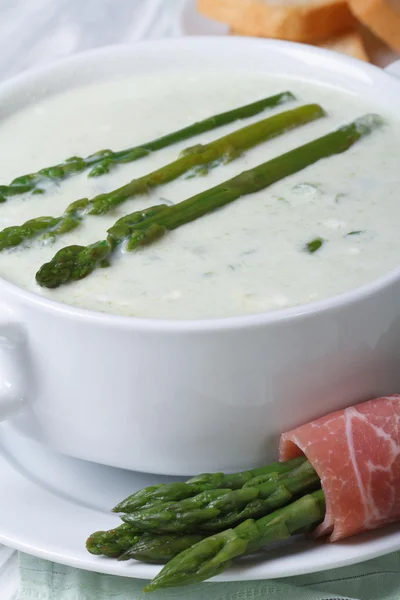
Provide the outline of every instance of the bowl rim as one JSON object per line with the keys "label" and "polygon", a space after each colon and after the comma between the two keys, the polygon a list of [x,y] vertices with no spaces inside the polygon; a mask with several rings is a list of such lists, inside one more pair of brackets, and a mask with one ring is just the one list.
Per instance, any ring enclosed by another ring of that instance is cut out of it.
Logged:
{"label": "bowl rim", "polygon": [[[336,311],[345,306],[350,306],[375,295],[399,281],[400,277],[400,266],[371,281],[351,290],[313,302],[264,312],[215,318],[195,319],[178,319],[138,317],[114,314],[77,307],[44,297],[39,294],[25,289],[1,277],[0,284],[13,296],[42,310],[70,318],[98,323],[104,326],[138,330],[161,331],[174,333],[198,331],[202,332],[259,327],[267,324],[271,325],[304,317],[304,318],[330,311]],[[138,47],[156,47],[189,45],[204,44],[204,36],[180,37],[182,38],[146,39],[130,44],[118,44],[87,50],[17,74],[0,83],[0,94],[12,91],[15,86],[27,85],[44,76],[48,76],[62,68],[96,59],[100,62],[103,56],[117,55],[125,52],[134,53]],[[277,50],[281,54],[299,53],[304,56],[311,55],[329,56],[330,61],[339,64],[348,65],[370,75],[372,79],[380,78],[396,84],[396,78],[377,66],[321,48],[289,41],[243,37],[207,36],[207,44],[248,46],[257,45]]]}

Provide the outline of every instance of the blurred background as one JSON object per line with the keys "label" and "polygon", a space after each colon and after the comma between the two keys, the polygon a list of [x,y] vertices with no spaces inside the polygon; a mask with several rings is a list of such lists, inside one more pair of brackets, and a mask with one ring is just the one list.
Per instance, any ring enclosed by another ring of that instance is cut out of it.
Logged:
{"label": "blurred background", "polygon": [[[0,79],[5,78],[35,65],[46,63],[80,51],[116,43],[131,43],[144,38],[157,38],[184,35],[218,35],[241,34],[277,37],[284,37],[298,41],[304,40],[338,50],[359,58],[384,66],[394,60],[400,50],[400,0],[397,9],[396,0],[373,0],[377,12],[359,17],[350,23],[342,7],[346,0],[230,0],[0,0]],[[317,4],[327,5],[327,12],[322,30],[314,9]],[[368,19],[379,24],[379,37],[371,30],[377,28],[368,26]],[[255,25],[254,10],[259,4],[263,5]],[[371,5],[366,0],[347,0],[357,5]],[[393,13],[385,12],[393,5]],[[285,13],[276,14],[283,8]]]}
{"label": "blurred background", "polygon": [[175,30],[184,1],[180,0],[0,0],[0,78],[4,78],[25,69],[64,57],[77,52],[106,45],[121,43],[132,43],[143,38],[158,38],[172,35]]}

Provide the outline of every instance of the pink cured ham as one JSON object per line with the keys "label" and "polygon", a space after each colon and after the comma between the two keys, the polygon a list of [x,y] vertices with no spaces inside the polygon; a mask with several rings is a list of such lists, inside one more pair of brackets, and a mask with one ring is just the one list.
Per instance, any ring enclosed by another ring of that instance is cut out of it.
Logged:
{"label": "pink cured ham", "polygon": [[336,541],[363,531],[374,529],[400,519],[400,395],[393,395],[365,402],[349,408],[335,412],[283,434],[280,443],[280,460],[288,460],[304,453],[319,475],[326,498],[326,516],[324,521],[316,531],[317,536],[330,534],[330,541]]}

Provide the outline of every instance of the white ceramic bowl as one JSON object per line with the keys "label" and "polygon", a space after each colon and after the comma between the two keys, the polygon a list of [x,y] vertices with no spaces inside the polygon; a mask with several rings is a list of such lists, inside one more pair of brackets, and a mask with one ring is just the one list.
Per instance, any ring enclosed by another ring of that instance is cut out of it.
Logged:
{"label": "white ceramic bowl", "polygon": [[[15,428],[64,454],[129,469],[168,474],[187,474],[210,470],[248,468],[276,457],[279,433],[324,413],[376,395],[400,391],[400,269],[364,287],[321,302],[272,313],[214,320],[174,321],[121,317],[81,310],[47,300],[0,280],[0,401],[2,418],[8,418]],[[392,111],[400,105],[400,81],[378,68],[316,48],[284,42],[250,39],[190,38],[141,43],[131,47],[114,47],[83,54],[40,70],[22,75],[0,86],[0,109],[23,107],[32,95],[47,95],[82,84],[132,74],[213,67],[279,74],[320,82],[364,96]]]}

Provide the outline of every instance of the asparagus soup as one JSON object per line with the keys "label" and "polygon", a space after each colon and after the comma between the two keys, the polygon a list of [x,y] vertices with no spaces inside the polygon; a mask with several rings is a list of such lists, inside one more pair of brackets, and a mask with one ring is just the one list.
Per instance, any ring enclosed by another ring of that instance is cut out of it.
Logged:
{"label": "asparagus soup", "polygon": [[[259,313],[323,299],[369,282],[398,266],[400,243],[397,229],[399,184],[400,122],[392,115],[383,115],[384,123],[375,129],[372,116],[347,132],[348,141],[333,137],[316,146],[310,143],[367,114],[382,112],[364,100],[338,90],[280,78],[207,72],[126,79],[79,88],[44,99],[8,116],[0,123],[1,182],[0,229],[6,230],[7,242],[0,232],[0,276],[28,290],[66,304],[110,313],[141,317],[192,319]],[[151,146],[146,143],[206,118],[265,98],[265,105],[229,117]],[[132,218],[113,228],[118,219],[135,212],[134,222],[151,219],[152,227],[135,231],[127,243],[119,239],[132,225]],[[71,176],[61,177],[57,168],[7,186],[12,179],[61,162]],[[98,154],[101,148],[123,149],[137,146],[134,153]],[[108,194],[135,179],[135,185],[123,194]],[[277,158],[307,143],[312,145],[286,158]],[[89,169],[81,158],[62,163],[69,156],[88,157]],[[100,195],[99,200],[88,213],[88,200]],[[193,147],[183,160],[175,161],[186,148]],[[254,168],[269,161],[266,170],[254,172]],[[51,262],[44,278],[40,267]],[[191,197],[191,205],[175,205]],[[52,257],[67,246],[69,253]],[[245,170],[249,173],[240,180],[234,178]],[[151,181],[143,176],[157,170]],[[69,207],[62,221],[55,219]],[[223,146],[210,142],[224,138]],[[84,247],[102,241],[87,252]],[[366,126],[371,135],[360,135]]]}

